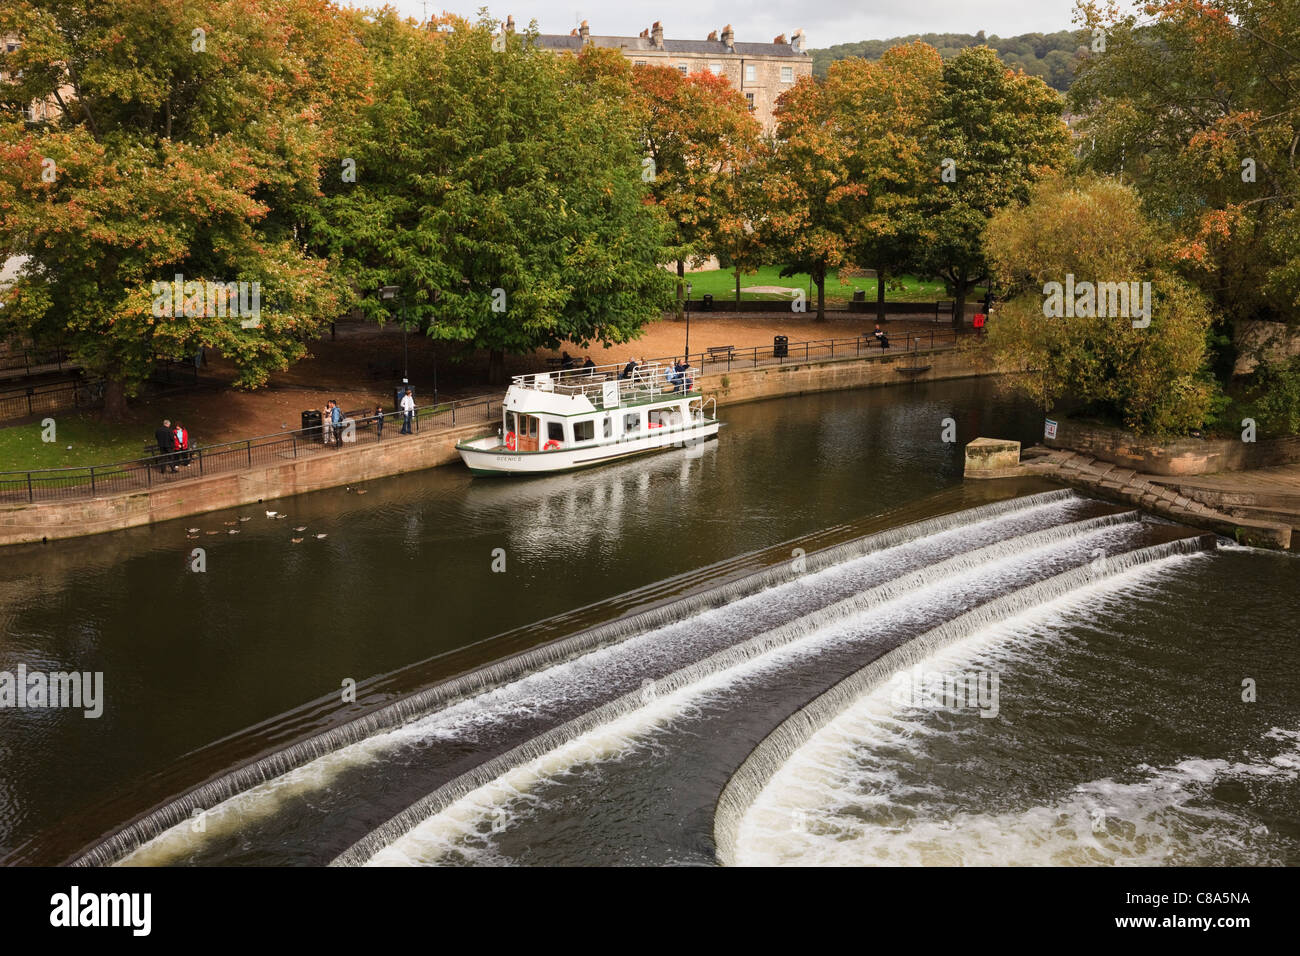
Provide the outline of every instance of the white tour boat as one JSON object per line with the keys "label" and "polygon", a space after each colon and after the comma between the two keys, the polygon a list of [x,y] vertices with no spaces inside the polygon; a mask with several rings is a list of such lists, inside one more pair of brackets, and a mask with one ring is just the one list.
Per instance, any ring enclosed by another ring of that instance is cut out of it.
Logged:
{"label": "white tour boat", "polygon": [[514,376],[503,401],[502,422],[497,433],[457,442],[457,450],[474,475],[542,474],[581,468],[661,449],[686,445],[716,437],[720,425],[716,416],[716,402],[692,390],[695,369],[684,372],[685,381],[677,381],[671,366],[649,364],[637,367],[625,378],[623,366],[611,365]]}

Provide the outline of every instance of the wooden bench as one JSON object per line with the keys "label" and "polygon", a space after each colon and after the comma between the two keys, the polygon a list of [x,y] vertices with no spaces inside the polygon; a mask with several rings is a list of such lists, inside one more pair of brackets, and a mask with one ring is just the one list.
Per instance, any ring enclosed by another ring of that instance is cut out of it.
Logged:
{"label": "wooden bench", "polygon": [[734,351],[734,346],[730,345],[709,347],[705,351],[707,351],[709,360],[714,362],[721,361],[724,356],[729,363],[732,359]]}

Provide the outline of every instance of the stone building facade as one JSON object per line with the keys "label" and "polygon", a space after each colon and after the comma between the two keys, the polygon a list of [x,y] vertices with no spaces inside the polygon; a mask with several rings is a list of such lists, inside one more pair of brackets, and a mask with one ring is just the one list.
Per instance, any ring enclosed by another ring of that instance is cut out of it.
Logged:
{"label": "stone building facade", "polygon": [[[674,40],[665,38],[662,24],[657,21],[637,37],[592,35],[586,20],[568,35],[541,34],[538,38],[538,47],[552,51],[577,53],[586,45],[618,49],[636,65],[653,65],[674,68],[684,73],[707,71],[726,77],[748,102],[751,110],[767,132],[774,128],[773,113],[777,97],[795,84],[798,78],[812,75],[812,62],[802,30],[796,30],[789,39],[782,35],[767,43],[737,42],[731,25],[710,33],[705,40]],[[514,30],[512,17],[506,24],[506,30]]]}
{"label": "stone building facade", "polygon": [[[53,96],[44,101],[39,100],[34,102],[22,112],[24,120],[30,123],[40,123],[54,121],[60,114],[60,108],[57,101]],[[17,36],[2,36],[0,40],[0,53],[13,53],[17,51],[21,42]],[[64,97],[66,102],[72,92],[70,85],[64,84],[60,90],[60,95]],[[0,70],[0,82],[7,82],[10,78],[7,72]]]}

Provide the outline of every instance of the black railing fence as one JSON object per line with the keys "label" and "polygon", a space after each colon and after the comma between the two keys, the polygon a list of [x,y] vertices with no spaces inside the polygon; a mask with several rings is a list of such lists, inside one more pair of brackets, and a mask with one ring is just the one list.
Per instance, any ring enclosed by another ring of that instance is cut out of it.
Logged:
{"label": "black railing fence", "polygon": [[74,409],[94,407],[102,401],[104,385],[102,381],[88,381],[78,380],[17,387],[0,387],[0,421],[6,421],[70,408]]}
{"label": "black railing fence", "polygon": [[[333,429],[324,425],[297,429],[258,438],[197,447],[164,455],[156,453],[131,461],[100,465],[0,473],[0,504],[77,499],[153,488],[192,478],[257,467],[338,450]],[[953,328],[895,332],[887,351],[869,333],[850,338],[829,339],[741,349],[706,348],[687,357],[697,375],[723,374],[729,370],[792,362],[951,348],[960,340],[978,332]],[[416,408],[414,431],[499,420],[501,400],[491,396]],[[403,417],[400,411],[384,413],[382,429],[373,411],[361,410],[346,413],[340,430],[343,447],[392,439],[400,430]],[[669,365],[681,355],[645,360]]]}
{"label": "black railing fence", "polygon": [[[394,437],[401,428],[403,416],[400,412],[384,413],[382,426],[371,410],[347,412],[337,432],[342,444],[335,443],[335,429],[324,427],[302,428],[252,439],[209,445],[112,464],[0,473],[0,503],[12,503],[67,500],[149,489],[192,478],[271,465],[307,456],[328,453],[356,444],[376,443]],[[497,420],[501,400],[481,398],[417,408],[413,423],[416,431]]]}

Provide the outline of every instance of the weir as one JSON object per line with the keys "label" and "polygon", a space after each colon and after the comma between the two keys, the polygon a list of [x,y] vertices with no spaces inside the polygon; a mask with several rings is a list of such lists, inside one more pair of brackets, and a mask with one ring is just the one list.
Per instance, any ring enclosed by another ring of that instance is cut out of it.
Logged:
{"label": "weir", "polygon": [[[751,637],[655,681],[656,694],[672,695],[714,675],[735,668],[863,612],[881,607],[940,580],[968,574],[1012,556],[1024,557],[1069,539],[1077,539],[1123,524],[1138,522],[1137,512],[1127,512],[1078,521],[999,541],[924,567],[810,613],[788,623]],[[506,774],[524,766],[594,730],[647,706],[643,693],[637,689],[537,736],[443,785],[362,839],[336,858],[333,865],[359,865],[428,820]],[[1086,567],[1091,582],[1099,572],[1094,566]]]}
{"label": "weir", "polygon": [[736,858],[736,842],[742,818],[777,771],[822,728],[893,675],[919,663],[936,652],[991,625],[1061,599],[1072,593],[1147,564],[1216,548],[1214,535],[1200,535],[1132,551],[1064,572],[980,606],[889,651],[848,676],[792,714],[761,741],[728,780],[717,801],[714,816],[714,840],[717,859],[723,865],[734,865]]}
{"label": "weir", "polygon": [[[515,655],[418,692],[349,723],[314,736],[245,765],[188,792],[144,815],[75,859],[72,865],[91,866],[111,865],[176,826],[186,824],[195,810],[209,810],[241,793],[272,780],[343,747],[399,727],[449,705],[485,693],[533,673],[627,639],[862,556],[990,520],[1066,502],[1087,500],[1070,490],[1059,490],[998,502],[884,531],[808,554],[800,570],[787,561],[716,588],[579,632],[571,636]],[[885,590],[876,589],[848,600],[863,601],[884,600]],[[556,728],[547,739],[562,740],[580,730]],[[794,624],[787,641],[806,633]],[[578,721],[604,711],[601,707]]]}

